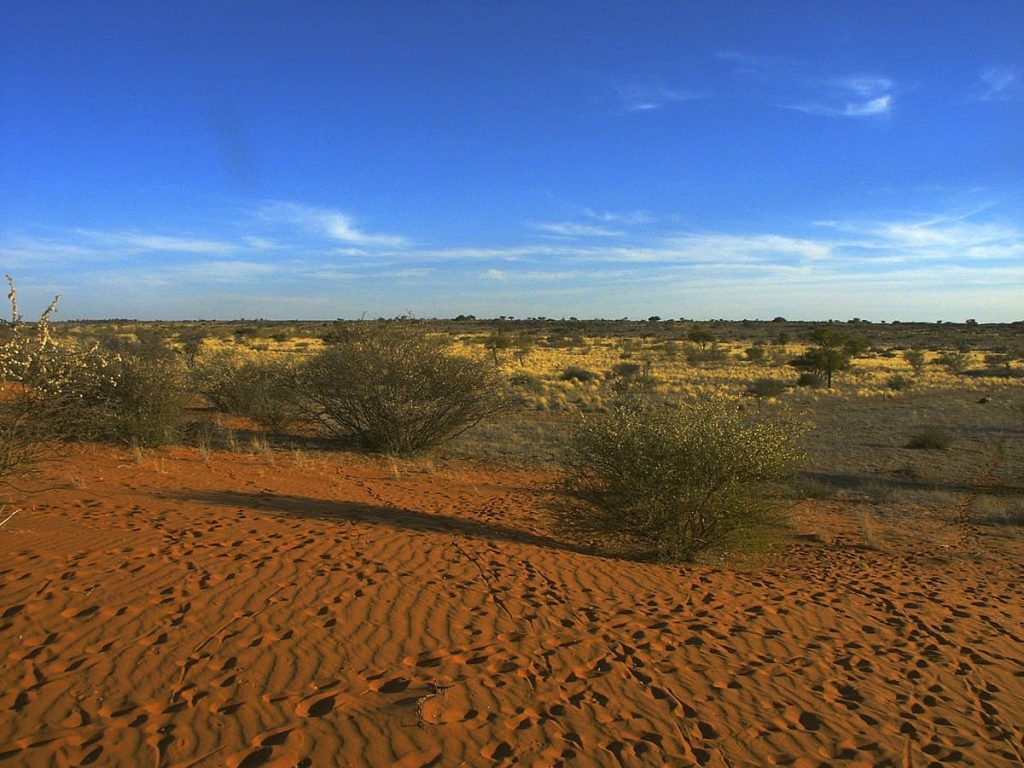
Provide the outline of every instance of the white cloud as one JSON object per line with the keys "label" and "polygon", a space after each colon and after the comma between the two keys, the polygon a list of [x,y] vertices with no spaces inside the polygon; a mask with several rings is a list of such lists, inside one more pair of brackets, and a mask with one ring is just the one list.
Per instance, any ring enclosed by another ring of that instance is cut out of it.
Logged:
{"label": "white cloud", "polygon": [[978,85],[973,98],[978,101],[1019,101],[1024,100],[1024,79],[1020,70],[1007,67],[996,66],[986,68],[980,73]]}
{"label": "white cloud", "polygon": [[655,217],[650,213],[643,211],[618,212],[604,211],[599,211],[585,207],[582,212],[584,216],[593,220],[609,223],[615,223],[625,225],[636,225],[649,224],[655,222]]}
{"label": "white cloud", "polygon": [[668,104],[685,102],[703,98],[702,94],[686,89],[667,87],[658,84],[631,82],[629,83],[617,83],[613,87],[620,105],[626,110],[631,112],[642,111],[656,111]]}
{"label": "white cloud", "polygon": [[886,77],[862,75],[839,78],[833,81],[837,87],[867,98],[871,98],[891,91],[894,86],[893,81]]}
{"label": "white cloud", "polygon": [[273,240],[268,238],[252,236],[243,237],[243,242],[250,247],[257,250],[271,250],[279,248],[281,246]]}
{"label": "white cloud", "polygon": [[719,52],[718,58],[731,64],[739,78],[757,83],[759,89],[767,91],[764,96],[769,101],[779,107],[818,116],[856,118],[877,117],[890,113],[894,107],[894,96],[897,89],[896,83],[887,76],[861,73],[827,78],[807,75],[808,66],[804,63],[785,58],[757,56],[736,52]]}
{"label": "white cloud", "polygon": [[279,202],[266,205],[260,211],[262,217],[268,221],[292,224],[314,231],[331,239],[360,246],[398,248],[406,246],[408,242],[407,238],[397,235],[368,233],[357,228],[352,217],[346,213],[330,209],[310,206],[288,202]]}
{"label": "white cloud", "polygon": [[786,104],[780,104],[781,107],[814,115],[841,117],[867,117],[883,115],[891,111],[892,105],[892,95],[887,95],[859,102],[847,102],[842,106],[832,106],[822,103]]}
{"label": "white cloud", "polygon": [[212,254],[228,254],[236,252],[240,247],[236,244],[224,241],[141,233],[132,231],[101,231],[86,229],[75,229],[74,233],[101,246],[142,251]]}
{"label": "white cloud", "polygon": [[542,223],[530,225],[535,229],[548,234],[569,238],[608,237],[623,237],[625,232],[609,229],[605,227],[569,222],[554,222],[552,223]]}
{"label": "white cloud", "polygon": [[917,220],[878,222],[849,222],[823,221],[816,224],[844,233],[847,237],[835,240],[835,249],[846,254],[848,258],[860,255],[875,262],[875,254],[881,254],[890,261],[917,262],[927,261],[966,262],[979,260],[992,261],[1015,259],[1024,254],[1024,230],[1013,226],[990,222],[975,222],[964,216],[950,215]]}

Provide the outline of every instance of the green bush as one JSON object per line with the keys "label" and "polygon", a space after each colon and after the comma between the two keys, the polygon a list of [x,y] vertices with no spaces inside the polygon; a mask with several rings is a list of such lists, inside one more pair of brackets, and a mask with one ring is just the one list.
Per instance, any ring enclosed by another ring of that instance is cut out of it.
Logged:
{"label": "green bush", "polygon": [[945,450],[952,444],[953,440],[952,436],[948,431],[941,427],[935,426],[931,426],[922,429],[912,435],[905,444],[905,448],[927,450]]}
{"label": "green bush", "polygon": [[926,362],[926,356],[924,351],[920,349],[908,349],[903,351],[903,358],[911,367],[915,375],[921,375],[924,370]]}
{"label": "green bush", "polygon": [[504,379],[494,362],[452,354],[446,340],[405,322],[355,324],[349,334],[307,361],[298,372],[296,387],[301,411],[326,436],[367,450],[406,455],[444,442],[509,406]]}
{"label": "green bush", "polygon": [[817,388],[825,387],[826,382],[825,377],[816,372],[808,371],[804,371],[797,377],[796,385],[800,387]]}
{"label": "green bush", "polygon": [[788,386],[786,382],[780,380],[768,378],[758,378],[749,385],[746,391],[747,395],[760,398],[781,396],[788,390]]}
{"label": "green bush", "polygon": [[607,416],[585,417],[573,433],[563,462],[564,474],[560,491],[551,508],[557,530],[580,542],[596,544],[610,552],[666,561],[688,561],[709,548],[719,547],[779,521],[777,510],[759,492],[764,483],[787,474],[801,455],[796,444],[807,426],[767,416],[748,416],[734,400],[717,398],[681,405],[656,407],[637,399],[620,401]]}
{"label": "green bush", "polygon": [[563,381],[574,381],[587,382],[595,380],[600,377],[594,372],[578,366],[568,366],[559,377]]}
{"label": "green bush", "polygon": [[896,391],[901,391],[906,390],[912,387],[914,383],[913,379],[904,376],[899,374],[893,374],[887,378],[886,383],[887,388]]}

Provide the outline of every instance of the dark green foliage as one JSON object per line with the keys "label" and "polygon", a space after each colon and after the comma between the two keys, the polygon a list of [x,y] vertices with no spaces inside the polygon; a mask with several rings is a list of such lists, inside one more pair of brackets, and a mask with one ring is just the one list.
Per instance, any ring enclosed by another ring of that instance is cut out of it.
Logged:
{"label": "dark green foliage", "polygon": [[697,345],[702,350],[706,349],[709,345],[714,343],[716,339],[715,335],[707,329],[697,326],[687,332],[687,340]]}
{"label": "dark green foliage", "polygon": [[317,425],[325,436],[368,450],[398,454],[410,454],[441,443],[461,433],[488,417],[509,407],[502,374],[492,362],[452,354],[445,339],[431,334],[410,323],[388,322],[353,324],[346,337],[313,357],[299,369],[296,384],[300,407],[306,419]]}
{"label": "dark green foliage", "polygon": [[751,362],[757,364],[762,364],[766,362],[768,358],[768,350],[762,345],[755,345],[746,349],[745,352],[746,358]]}
{"label": "dark green foliage", "polygon": [[905,445],[905,448],[927,450],[946,450],[953,442],[953,437],[948,431],[940,427],[934,426],[930,426],[922,429],[911,436]]}
{"label": "dark green foliage", "polygon": [[574,381],[587,382],[595,380],[599,378],[598,374],[578,366],[568,366],[559,377],[564,381]]}
{"label": "dark green foliage", "polygon": [[788,473],[801,454],[795,445],[805,427],[766,416],[750,417],[734,402],[718,398],[684,405],[656,407],[637,398],[620,401],[607,416],[584,418],[572,435],[564,461],[564,475],[560,494],[552,504],[553,520],[560,531],[578,541],[593,543],[611,552],[667,561],[685,561],[710,548],[721,546],[779,522],[777,511],[759,492],[764,483]]}
{"label": "dark green foliage", "polygon": [[704,363],[722,361],[728,357],[727,351],[717,345],[717,344],[713,343],[709,345],[687,344],[683,353],[687,362],[692,365],[698,365]]}
{"label": "dark green foliage", "polygon": [[849,369],[853,357],[864,352],[867,348],[867,342],[862,339],[837,332],[826,326],[815,329],[811,336],[812,347],[789,363],[790,365],[807,372],[813,373],[823,379],[827,387],[831,388],[835,374]]}
{"label": "dark green foliage", "polygon": [[944,353],[938,357],[938,363],[943,366],[951,373],[959,375],[965,373],[969,364],[969,357],[964,351],[957,350]]}
{"label": "dark green foliage", "polygon": [[921,375],[924,371],[926,359],[925,352],[919,349],[908,349],[903,351],[903,358],[911,367],[915,375]]}
{"label": "dark green foliage", "polygon": [[788,389],[786,382],[775,379],[767,378],[758,378],[749,385],[746,391],[748,395],[760,398],[771,397],[778,397],[785,393]]}
{"label": "dark green foliage", "polygon": [[887,378],[886,385],[889,389],[896,391],[902,391],[908,389],[913,386],[913,380],[899,374],[895,374]]}

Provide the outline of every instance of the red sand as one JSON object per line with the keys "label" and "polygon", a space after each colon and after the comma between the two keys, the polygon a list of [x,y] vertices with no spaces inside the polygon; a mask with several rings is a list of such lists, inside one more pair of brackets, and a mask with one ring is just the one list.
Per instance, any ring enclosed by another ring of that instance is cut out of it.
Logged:
{"label": "red sand", "polygon": [[666,567],[615,561],[575,552],[547,537],[540,508],[545,477],[448,463],[437,469],[341,455],[296,467],[291,457],[215,455],[208,465],[192,450],[157,451],[138,464],[118,450],[91,447],[46,469],[51,490],[14,499],[23,511],[0,529],[0,765],[281,766],[575,765],[838,766],[1020,765],[1024,744],[1024,540],[963,524],[916,521],[876,552],[853,546],[843,516],[822,507],[800,513],[799,528],[826,534],[795,539],[783,555],[747,568]]}

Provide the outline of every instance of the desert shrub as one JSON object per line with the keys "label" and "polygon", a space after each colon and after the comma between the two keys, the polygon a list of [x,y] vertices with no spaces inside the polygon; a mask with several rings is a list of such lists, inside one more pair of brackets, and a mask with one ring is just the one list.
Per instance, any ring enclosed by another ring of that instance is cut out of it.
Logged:
{"label": "desert shrub", "polygon": [[817,372],[809,371],[804,371],[797,377],[796,385],[800,387],[815,388],[825,387],[826,382],[825,377]]}
{"label": "desert shrub", "polygon": [[594,372],[578,366],[568,366],[559,377],[563,381],[575,381],[586,382],[593,381],[599,378],[598,374]]}
{"label": "desert shrub", "polygon": [[914,449],[933,450],[945,450],[953,443],[953,437],[946,429],[936,426],[928,426],[916,432],[909,438],[905,444],[906,448]]}
{"label": "desert shrub", "polygon": [[745,349],[745,355],[748,361],[757,364],[764,364],[768,359],[768,349],[763,345],[755,345]]}
{"label": "desert shrub", "polygon": [[54,396],[47,393],[48,418],[54,431],[65,440],[91,440],[149,447],[165,444],[176,440],[185,421],[188,398],[185,367],[181,361],[173,357],[150,357],[139,354],[108,356],[94,350],[77,355],[77,365],[66,378],[60,392]]}
{"label": "desert shrub", "polygon": [[764,483],[787,474],[801,455],[796,443],[805,430],[804,425],[766,416],[748,416],[733,399],[719,398],[670,406],[654,406],[638,399],[620,400],[607,415],[584,417],[572,434],[563,463],[564,474],[560,492],[550,507],[558,531],[578,541],[595,543],[613,552],[666,561],[687,561],[702,552],[779,521],[778,511],[759,491]]}
{"label": "desert shrub", "polygon": [[694,365],[725,360],[728,356],[728,351],[713,342],[708,345],[688,344],[684,347],[683,355],[688,364]]}
{"label": "desert shrub", "polygon": [[643,372],[644,368],[643,364],[632,362],[624,362],[613,365],[609,372],[609,378],[614,377],[634,377],[639,375]]}
{"label": "desert shrub", "polygon": [[913,379],[899,374],[895,374],[888,377],[886,381],[887,388],[896,391],[901,391],[909,389],[913,386]]}
{"label": "desert shrub", "polygon": [[415,326],[399,323],[357,323],[347,337],[309,359],[298,371],[296,386],[301,412],[327,436],[368,450],[399,454],[408,454],[437,445],[465,431],[485,418],[507,408],[509,403],[500,369],[490,361],[452,354],[446,341]]}
{"label": "desert shrub", "polygon": [[647,395],[654,391],[658,381],[652,372],[650,362],[641,365],[637,363],[620,363],[613,366],[608,377],[612,391],[616,397],[626,397]]}
{"label": "desert shrub", "polygon": [[937,358],[937,362],[944,367],[951,373],[959,375],[964,373],[967,369],[970,361],[968,354],[959,350],[945,352]]}
{"label": "desert shrub", "polygon": [[221,352],[201,360],[192,370],[194,387],[222,412],[249,418],[258,425],[272,431],[281,431],[301,418],[301,413],[295,392],[296,366],[289,358],[247,358],[228,352]]}
{"label": "desert shrub", "polygon": [[22,460],[30,459],[33,445],[51,441],[73,439],[90,439],[96,436],[93,426],[121,415],[116,413],[98,414],[98,393],[118,388],[123,362],[119,355],[103,351],[97,344],[83,348],[73,341],[58,341],[50,335],[49,319],[57,304],[57,297],[43,314],[39,322],[31,326],[22,322],[18,312],[13,284],[8,276],[12,317],[8,325],[8,336],[0,349],[0,381],[6,382],[2,394],[5,428],[10,451],[8,460],[16,464],[20,455]]}
{"label": "desert shrub", "polygon": [[926,359],[925,351],[918,349],[908,349],[903,351],[903,358],[912,369],[915,375],[921,375],[924,370]]}
{"label": "desert shrub", "polygon": [[526,372],[519,372],[509,376],[509,384],[514,388],[532,394],[542,394],[545,389],[544,383],[542,379],[536,375]]}
{"label": "desert shrub", "polygon": [[749,385],[746,391],[747,395],[761,398],[782,396],[788,389],[786,382],[780,380],[768,378],[758,378]]}
{"label": "desert shrub", "polygon": [[68,365],[56,365],[61,349],[49,334],[49,319],[56,307],[57,297],[46,309],[37,323],[31,326],[23,322],[17,308],[16,293],[13,282],[8,274],[9,294],[12,318],[3,324],[0,345],[0,482],[6,483],[29,470],[43,456],[43,445],[53,437],[49,408],[51,400],[46,397],[47,371],[62,372]]}
{"label": "desert shrub", "polygon": [[71,412],[77,424],[79,437],[151,447],[176,441],[185,423],[189,396],[186,370],[181,361],[173,358],[138,354],[119,356],[110,367],[110,380],[100,376],[89,377],[96,382],[83,396],[82,405]]}

